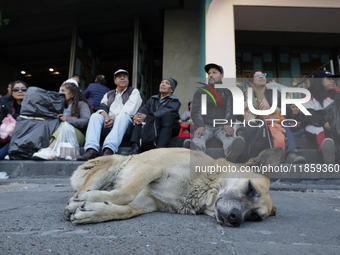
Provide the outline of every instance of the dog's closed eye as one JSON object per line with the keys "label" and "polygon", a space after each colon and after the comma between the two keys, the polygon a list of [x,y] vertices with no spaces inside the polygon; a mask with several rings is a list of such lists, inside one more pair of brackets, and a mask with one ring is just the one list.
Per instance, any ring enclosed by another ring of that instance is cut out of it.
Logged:
{"label": "dog's closed eye", "polygon": [[265,215],[259,214],[255,211],[250,211],[252,212],[248,215],[247,220],[252,221],[262,221],[265,217]]}
{"label": "dog's closed eye", "polygon": [[259,196],[259,194],[252,184],[250,180],[249,180],[247,189],[246,193],[247,197],[252,198]]}

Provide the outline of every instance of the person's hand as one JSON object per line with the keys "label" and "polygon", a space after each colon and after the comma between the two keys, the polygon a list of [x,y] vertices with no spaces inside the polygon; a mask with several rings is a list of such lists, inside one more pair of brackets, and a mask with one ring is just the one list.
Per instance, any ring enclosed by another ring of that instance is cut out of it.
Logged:
{"label": "person's hand", "polygon": [[187,120],[191,119],[191,117],[189,116],[187,116]]}
{"label": "person's hand", "polygon": [[223,128],[223,132],[224,136],[226,133],[230,135],[234,136],[234,129],[229,125],[224,125]]}
{"label": "person's hand", "polygon": [[201,127],[197,128],[194,134],[195,137],[198,136],[204,135],[206,131],[205,127]]}
{"label": "person's hand", "polygon": [[63,115],[64,114],[59,114],[58,116],[61,122],[62,121],[64,122],[67,121],[67,116]]}
{"label": "person's hand", "polygon": [[114,120],[115,118],[110,116],[106,114],[104,117],[104,128],[111,128],[113,126]]}
{"label": "person's hand", "polygon": [[9,118],[7,117],[5,117],[2,121],[3,124],[5,120]]}
{"label": "person's hand", "polygon": [[327,122],[324,124],[324,128],[328,129],[329,130],[330,130],[330,126],[329,122]]}
{"label": "person's hand", "polygon": [[268,102],[264,96],[260,104],[259,105],[259,109],[262,110],[266,110],[270,109],[269,103]]}
{"label": "person's hand", "polygon": [[103,111],[99,113],[104,117],[104,128],[111,128],[113,125],[114,121],[114,117],[109,116],[106,112]]}
{"label": "person's hand", "polygon": [[146,118],[146,114],[138,113],[134,116],[133,121],[134,121],[134,125],[142,124],[142,123],[145,119]]}

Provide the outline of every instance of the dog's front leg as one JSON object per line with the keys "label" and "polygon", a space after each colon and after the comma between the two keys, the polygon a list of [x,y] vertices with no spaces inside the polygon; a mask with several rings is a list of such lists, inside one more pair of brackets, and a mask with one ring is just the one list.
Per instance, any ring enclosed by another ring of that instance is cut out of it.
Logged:
{"label": "dog's front leg", "polygon": [[[157,200],[150,196],[148,190],[143,190],[135,199],[133,202],[128,205],[116,205],[110,202],[83,202],[74,212],[69,215],[69,217],[72,222],[77,224],[92,223],[107,221],[111,220],[126,219],[150,212],[156,211],[158,209]],[[65,207],[65,211],[67,211],[69,207]]]}
{"label": "dog's front leg", "polygon": [[122,188],[109,191],[92,190],[82,191],[78,193],[75,197],[71,198],[74,202],[86,202],[84,201],[92,202],[103,202],[105,201],[110,202],[117,205],[125,205],[131,203],[135,198],[138,194],[136,194],[130,191],[131,192],[126,192],[125,189]]}

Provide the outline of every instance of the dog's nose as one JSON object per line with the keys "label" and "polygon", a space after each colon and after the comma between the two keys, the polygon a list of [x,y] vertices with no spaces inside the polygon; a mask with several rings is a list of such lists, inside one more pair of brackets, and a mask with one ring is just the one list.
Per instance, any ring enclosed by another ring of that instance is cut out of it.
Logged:
{"label": "dog's nose", "polygon": [[239,226],[242,222],[242,214],[240,210],[236,209],[232,209],[227,218],[228,222],[233,226]]}

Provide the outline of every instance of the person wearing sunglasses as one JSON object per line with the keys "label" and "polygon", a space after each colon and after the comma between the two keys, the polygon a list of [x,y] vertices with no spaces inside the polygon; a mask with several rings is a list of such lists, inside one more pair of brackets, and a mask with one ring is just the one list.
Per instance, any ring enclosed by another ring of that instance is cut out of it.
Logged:
{"label": "person wearing sunglasses", "polygon": [[[274,142],[273,147],[282,146],[285,150],[285,162],[288,163],[299,164],[306,163],[305,157],[298,155],[297,148],[294,137],[289,127],[282,127],[281,124],[275,123],[268,125],[271,132]],[[267,110],[271,108],[273,96],[272,95],[272,89],[266,87],[267,82],[266,78],[266,74],[259,70],[254,70],[250,75],[248,81],[248,86],[253,87],[253,105],[256,109],[263,110]],[[250,119],[261,119],[261,116],[255,116],[249,109],[246,100],[245,107],[245,120],[247,121]],[[281,115],[281,109],[277,108],[275,112],[268,116],[264,116],[264,119],[284,119],[284,116]],[[281,106],[281,95],[278,91],[278,107]]]}
{"label": "person wearing sunglasses", "polygon": [[[11,83],[11,94],[3,97],[2,99],[1,97],[0,110],[0,124],[2,124],[7,117],[8,114],[13,115],[11,116],[15,119],[19,116],[21,108],[21,104],[28,88],[28,86],[26,82],[19,80],[16,81]],[[0,160],[3,160],[7,153],[9,145],[9,141],[4,141],[0,139]]]}

